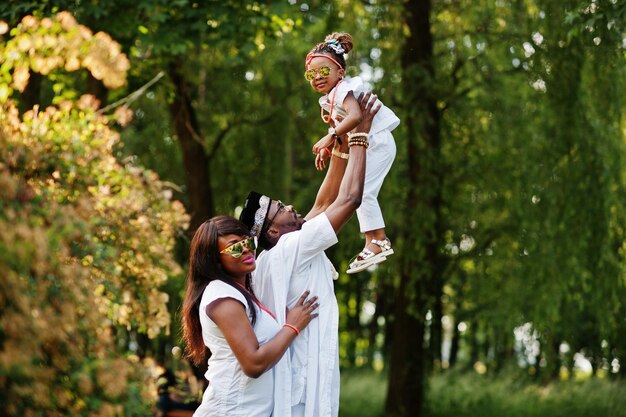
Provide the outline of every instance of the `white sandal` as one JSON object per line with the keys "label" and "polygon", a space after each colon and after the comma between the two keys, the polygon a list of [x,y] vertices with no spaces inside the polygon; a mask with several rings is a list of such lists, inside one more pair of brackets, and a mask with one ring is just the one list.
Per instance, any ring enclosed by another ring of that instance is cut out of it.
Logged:
{"label": "white sandal", "polygon": [[370,267],[386,260],[386,257],[394,253],[388,238],[381,240],[372,239],[371,243],[378,245],[382,250],[378,255],[365,247],[358,255],[351,259],[347,273],[348,274],[353,274],[364,270]]}

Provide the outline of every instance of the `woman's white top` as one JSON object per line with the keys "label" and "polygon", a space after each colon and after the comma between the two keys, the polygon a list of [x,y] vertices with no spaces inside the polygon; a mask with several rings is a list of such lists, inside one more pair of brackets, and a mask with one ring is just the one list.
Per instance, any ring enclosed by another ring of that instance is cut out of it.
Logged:
{"label": "woman's white top", "polygon": [[[223,298],[231,298],[240,302],[245,308],[247,316],[251,319],[251,314],[246,299],[237,289],[222,281],[216,280],[209,283],[205,289],[201,300],[199,312],[203,339],[205,344],[210,350],[212,354],[208,362],[208,369],[205,376],[210,383],[204,394],[202,402],[193,417],[262,417],[268,417],[272,415],[274,403],[274,369],[269,369],[256,379],[246,376],[220,329],[207,315],[206,308],[211,302]],[[277,322],[269,313],[255,305],[257,318],[253,328],[260,345],[264,344],[274,337],[281,329]]]}
{"label": "woman's white top", "polygon": [[[345,99],[348,93],[352,91],[355,98],[358,98],[360,93],[366,93],[371,90],[365,85],[360,77],[344,78],[340,83],[339,83],[326,95],[322,96],[319,100],[319,104],[326,112],[330,113],[331,107],[331,101],[334,101],[332,112],[332,117],[336,124],[340,122],[348,114],[343,105]],[[375,134],[383,130],[389,130],[390,132],[399,125],[400,120],[392,110],[377,100],[381,104],[381,108],[372,121],[372,125],[370,130],[370,134]]]}

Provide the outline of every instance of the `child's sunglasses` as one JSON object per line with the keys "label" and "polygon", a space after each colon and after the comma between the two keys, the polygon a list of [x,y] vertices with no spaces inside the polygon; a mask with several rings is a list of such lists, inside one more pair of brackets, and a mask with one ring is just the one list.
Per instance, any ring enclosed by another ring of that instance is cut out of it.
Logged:
{"label": "child's sunglasses", "polygon": [[332,69],[333,68],[331,68],[327,66],[322,66],[316,70],[314,69],[310,69],[305,71],[304,76],[307,81],[311,81],[316,77],[318,73],[323,78],[325,78],[329,76]]}
{"label": "child's sunglasses", "polygon": [[257,237],[249,237],[233,244],[220,251],[220,254],[228,254],[234,258],[239,258],[243,254],[244,250],[244,246],[251,250],[255,250],[257,247]]}

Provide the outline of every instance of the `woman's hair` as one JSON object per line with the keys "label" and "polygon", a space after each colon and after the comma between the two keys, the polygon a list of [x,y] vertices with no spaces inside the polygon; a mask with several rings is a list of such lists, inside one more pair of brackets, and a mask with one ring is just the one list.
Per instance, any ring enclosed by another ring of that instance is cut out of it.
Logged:
{"label": "woman's hair", "polygon": [[197,229],[191,241],[189,265],[189,270],[187,275],[185,293],[182,309],[182,327],[183,333],[182,338],[185,343],[187,356],[198,366],[208,359],[208,350],[204,344],[199,313],[200,304],[204,290],[211,281],[220,280],[230,285],[243,294],[247,301],[251,313],[252,325],[256,322],[256,311],[252,297],[251,276],[247,274],[245,284],[247,291],[235,283],[221,265],[218,243],[218,237],[232,234],[243,236],[248,236],[249,232],[245,225],[231,216],[216,216],[205,222]]}
{"label": "woman's hair", "polygon": [[[309,53],[309,55],[314,54],[324,54],[332,56],[341,66],[345,71],[346,65],[344,55],[349,53],[353,48],[353,41],[351,35],[348,33],[340,33],[334,32],[334,33],[327,35],[324,42],[318,43]],[[343,53],[337,53],[337,47],[332,42],[334,39],[343,50]]]}

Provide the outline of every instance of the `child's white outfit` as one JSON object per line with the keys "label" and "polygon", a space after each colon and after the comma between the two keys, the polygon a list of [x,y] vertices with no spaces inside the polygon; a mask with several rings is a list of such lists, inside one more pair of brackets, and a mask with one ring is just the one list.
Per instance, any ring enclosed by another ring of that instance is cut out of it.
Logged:
{"label": "child's white outfit", "polygon": [[[384,228],[385,224],[377,198],[385,178],[390,169],[396,154],[396,145],[391,131],[399,125],[400,120],[393,111],[383,104],[373,120],[369,135],[369,147],[367,151],[366,169],[363,195],[361,205],[357,210],[357,214],[360,226],[360,230],[363,234],[368,231]],[[331,118],[338,124],[348,114],[342,104],[350,90],[357,99],[361,92],[365,93],[369,91],[360,77],[345,78],[340,82],[326,95],[319,99],[319,104],[326,112],[331,113],[331,100],[333,100]]]}

